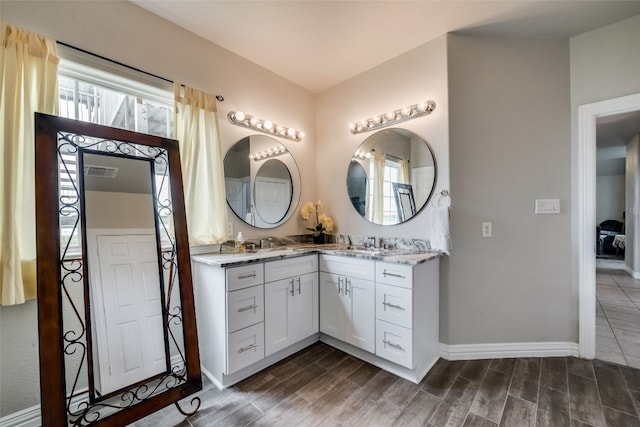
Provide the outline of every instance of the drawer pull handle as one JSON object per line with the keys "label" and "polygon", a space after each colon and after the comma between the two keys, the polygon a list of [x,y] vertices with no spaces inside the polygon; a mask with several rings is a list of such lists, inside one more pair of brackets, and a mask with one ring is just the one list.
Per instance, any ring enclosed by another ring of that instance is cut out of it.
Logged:
{"label": "drawer pull handle", "polygon": [[401,345],[393,343],[387,340],[383,340],[383,343],[395,348],[399,349],[404,351],[404,349]]}
{"label": "drawer pull handle", "polygon": [[237,312],[242,312],[254,309],[258,308],[256,307],[258,306],[254,304],[249,306],[243,307],[238,309]]}
{"label": "drawer pull handle", "polygon": [[238,353],[242,353],[246,351],[250,350],[257,347],[257,344],[251,344],[251,345],[241,348],[238,351]]}
{"label": "drawer pull handle", "polygon": [[384,269],[383,274],[385,277],[388,276],[400,278],[405,278],[405,276],[398,274],[388,272],[385,270]]}
{"label": "drawer pull handle", "polygon": [[387,302],[382,302],[382,304],[387,306],[393,308],[405,311],[404,307]]}
{"label": "drawer pull handle", "polygon": [[240,275],[239,274],[238,279],[243,279],[256,278],[256,273],[254,272],[250,274]]}
{"label": "drawer pull handle", "polygon": [[351,289],[352,291],[351,283],[350,279],[346,278],[344,279],[345,283],[345,295],[351,295]]}
{"label": "drawer pull handle", "polygon": [[338,280],[338,293],[341,294],[342,294],[342,283],[343,279],[339,277]]}
{"label": "drawer pull handle", "polygon": [[297,284],[298,294],[301,294],[301,279],[299,276],[297,279]]}

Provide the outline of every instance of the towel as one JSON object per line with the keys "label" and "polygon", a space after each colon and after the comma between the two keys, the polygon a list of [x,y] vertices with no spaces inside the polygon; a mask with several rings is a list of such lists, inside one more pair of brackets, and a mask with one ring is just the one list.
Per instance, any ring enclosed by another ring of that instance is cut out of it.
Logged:
{"label": "towel", "polygon": [[451,248],[450,223],[450,216],[449,207],[436,207],[432,210],[431,225],[431,240],[430,238],[431,249],[435,251],[443,252],[449,256]]}

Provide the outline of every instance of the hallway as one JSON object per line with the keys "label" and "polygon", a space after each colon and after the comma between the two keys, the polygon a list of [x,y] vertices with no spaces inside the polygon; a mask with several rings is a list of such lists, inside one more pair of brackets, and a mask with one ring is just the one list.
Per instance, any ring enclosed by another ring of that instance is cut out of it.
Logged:
{"label": "hallway", "polygon": [[602,360],[626,366],[640,368],[640,280],[632,278],[624,269],[624,260],[596,259],[596,358]]}

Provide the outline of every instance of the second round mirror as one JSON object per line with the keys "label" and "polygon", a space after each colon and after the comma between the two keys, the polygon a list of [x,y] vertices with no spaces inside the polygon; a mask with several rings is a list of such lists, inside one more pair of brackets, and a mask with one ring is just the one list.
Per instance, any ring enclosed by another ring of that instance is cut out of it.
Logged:
{"label": "second round mirror", "polygon": [[425,206],[432,194],[435,186],[436,170],[435,160],[430,148],[424,140],[412,132],[404,129],[392,128],[379,131],[368,137],[355,152],[347,171],[347,190],[351,203],[359,214],[370,222],[381,225],[393,225],[402,223],[412,218]]}

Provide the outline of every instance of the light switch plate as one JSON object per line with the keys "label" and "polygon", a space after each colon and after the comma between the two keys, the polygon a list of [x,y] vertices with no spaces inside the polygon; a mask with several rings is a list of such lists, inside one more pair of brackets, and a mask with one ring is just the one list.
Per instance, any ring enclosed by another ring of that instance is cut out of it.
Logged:
{"label": "light switch plate", "polygon": [[492,237],[492,223],[490,222],[483,222],[482,225],[482,237]]}
{"label": "light switch plate", "polygon": [[560,213],[560,199],[535,199],[535,214],[556,214]]}

